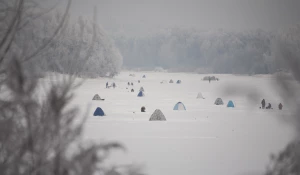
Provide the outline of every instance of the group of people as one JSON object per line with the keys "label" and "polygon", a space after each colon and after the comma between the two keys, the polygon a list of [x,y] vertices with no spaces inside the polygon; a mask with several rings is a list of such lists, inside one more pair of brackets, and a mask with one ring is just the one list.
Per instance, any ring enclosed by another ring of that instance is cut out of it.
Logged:
{"label": "group of people", "polygon": [[114,89],[116,87],[116,83],[115,85],[114,81],[110,87],[107,81],[106,84],[106,88],[110,88],[112,86]]}
{"label": "group of people", "polygon": [[[260,108],[265,109],[273,109],[271,103],[268,103],[268,106],[266,106],[266,102],[264,98],[261,102],[262,107]],[[282,110],[283,106],[282,103],[279,103],[278,108],[280,110]]]}
{"label": "group of people", "polygon": [[128,86],[131,86],[129,85],[133,86],[133,83],[131,82],[132,83],[128,82]]}

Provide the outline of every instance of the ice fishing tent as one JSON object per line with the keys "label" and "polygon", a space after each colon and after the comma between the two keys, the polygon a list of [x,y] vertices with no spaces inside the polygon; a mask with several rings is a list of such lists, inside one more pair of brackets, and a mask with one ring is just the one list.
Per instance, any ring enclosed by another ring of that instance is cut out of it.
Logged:
{"label": "ice fishing tent", "polygon": [[174,107],[173,110],[186,110],[186,109],[183,103],[182,102],[178,102]]}
{"label": "ice fishing tent", "polygon": [[101,100],[100,96],[97,94],[95,95],[94,96],[92,100]]}
{"label": "ice fishing tent", "polygon": [[161,111],[160,109],[156,109],[152,115],[151,116],[149,120],[150,121],[166,121],[166,119],[164,115]]}
{"label": "ice fishing tent", "polygon": [[224,104],[222,99],[220,98],[218,98],[216,99],[214,104],[217,105],[223,105]]}
{"label": "ice fishing tent", "polygon": [[142,86],[139,91],[140,91],[144,92],[144,88]]}
{"label": "ice fishing tent", "polygon": [[180,84],[181,84],[181,80],[179,80],[175,83]]}
{"label": "ice fishing tent", "polygon": [[173,82],[172,78],[169,82],[169,83],[173,83]]}
{"label": "ice fishing tent", "polygon": [[204,99],[204,98],[201,92],[199,92],[197,96],[197,99]]}
{"label": "ice fishing tent", "polygon": [[136,96],[140,97],[144,97],[145,95],[143,91],[139,91],[138,95]]}
{"label": "ice fishing tent", "polygon": [[227,107],[230,107],[234,108],[235,107],[233,101],[230,100],[227,105]]}
{"label": "ice fishing tent", "polygon": [[146,78],[146,74],[145,76],[144,74],[142,78]]}
{"label": "ice fishing tent", "polygon": [[97,107],[93,115],[96,116],[105,116],[105,114],[103,110],[99,107]]}

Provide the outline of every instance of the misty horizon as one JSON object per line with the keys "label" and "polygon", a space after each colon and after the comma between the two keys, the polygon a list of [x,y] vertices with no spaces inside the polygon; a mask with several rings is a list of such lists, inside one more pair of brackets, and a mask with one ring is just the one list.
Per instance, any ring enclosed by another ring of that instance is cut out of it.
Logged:
{"label": "misty horizon", "polygon": [[246,31],[260,29],[267,31],[277,31],[291,26],[300,22],[300,11],[298,10],[300,6],[300,1],[294,0],[283,1],[277,0],[260,0],[248,1],[230,0],[226,1],[220,0],[215,0],[211,1],[205,0],[198,1],[192,0],[182,1],[184,0],[177,0],[173,1],[169,0],[161,1],[157,0],[147,1],[126,0],[128,1],[114,0],[107,0],[103,1],[91,0],[84,1],[74,0],[70,11],[72,17],[83,16],[88,18],[92,18],[92,9],[96,6],[98,9],[97,21],[108,33],[115,34],[119,34],[131,36],[143,36],[168,30],[168,29],[175,28],[202,30],[214,30],[223,29],[229,31]]}

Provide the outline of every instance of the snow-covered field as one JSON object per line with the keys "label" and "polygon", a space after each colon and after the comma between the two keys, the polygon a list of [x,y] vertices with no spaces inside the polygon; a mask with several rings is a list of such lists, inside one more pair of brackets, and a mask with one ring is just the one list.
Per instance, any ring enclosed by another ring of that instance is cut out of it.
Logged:
{"label": "snow-covered field", "polygon": [[[145,173],[151,175],[238,175],[256,175],[264,172],[269,161],[270,153],[276,153],[283,148],[295,136],[292,128],[280,119],[288,115],[288,111],[284,105],[284,110],[280,111],[276,108],[280,99],[274,88],[274,84],[270,76],[254,76],[214,75],[221,79],[210,83],[201,80],[204,75],[179,73],[135,72],[122,72],[119,76],[112,79],[87,79],[77,91],[73,103],[80,107],[82,111],[89,109],[89,116],[85,129],[85,138],[101,141],[119,141],[128,149],[125,153],[120,151],[111,155],[111,161],[120,164],[141,164]],[[155,109],[161,109],[168,121],[148,121]],[[263,98],[272,103],[274,110],[263,110],[259,109],[261,99]],[[187,109],[186,111],[174,111],[173,107],[179,101],[183,102]],[[93,113],[97,106],[104,110],[106,117],[94,117]],[[108,81],[116,83],[117,88],[106,89],[104,84]],[[214,105],[214,100],[219,97],[223,98],[225,105],[221,106]],[[140,86],[145,88],[145,97],[137,97]],[[92,101],[94,94],[98,94],[106,101]],[[233,100],[236,108],[227,108],[226,105],[229,100]],[[173,84],[165,83],[159,83],[165,79],[168,83],[170,78],[174,80]],[[205,99],[196,99],[198,92],[202,93]],[[146,113],[139,112],[142,106],[146,107]],[[127,86],[127,82],[133,82],[135,86]],[[182,80],[182,84],[176,84],[176,80]],[[129,76],[130,73],[135,73],[135,77]],[[136,92],[129,92],[132,87]],[[253,93],[259,89],[259,94]],[[141,77],[146,74],[146,78]]]}

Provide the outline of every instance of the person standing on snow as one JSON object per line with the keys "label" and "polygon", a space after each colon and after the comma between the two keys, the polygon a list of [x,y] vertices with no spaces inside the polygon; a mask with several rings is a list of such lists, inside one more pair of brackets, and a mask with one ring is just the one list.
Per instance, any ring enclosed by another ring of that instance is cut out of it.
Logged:
{"label": "person standing on snow", "polygon": [[108,88],[108,81],[106,84],[106,88]]}
{"label": "person standing on snow", "polygon": [[261,103],[262,105],[262,109],[266,108],[265,107],[265,99],[263,99]]}
{"label": "person standing on snow", "polygon": [[278,105],[279,110],[282,110],[283,106],[281,103]]}

